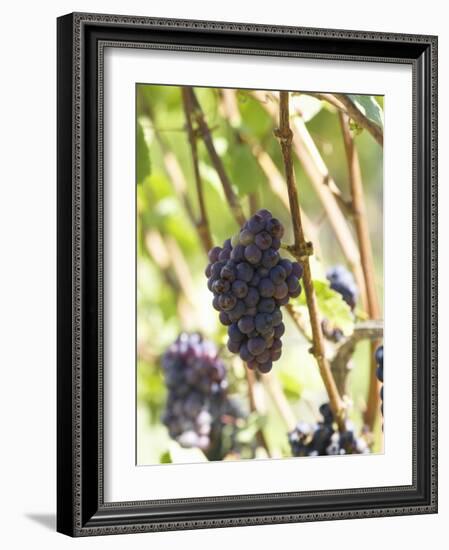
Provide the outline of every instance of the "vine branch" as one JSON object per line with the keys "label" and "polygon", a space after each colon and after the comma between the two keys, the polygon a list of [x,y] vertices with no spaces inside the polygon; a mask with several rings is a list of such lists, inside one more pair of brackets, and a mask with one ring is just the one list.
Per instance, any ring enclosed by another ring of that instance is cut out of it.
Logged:
{"label": "vine branch", "polygon": [[349,362],[353,355],[357,343],[364,339],[375,340],[382,338],[383,334],[383,325],[382,321],[371,321],[362,322],[356,325],[352,334],[342,342],[338,348],[331,362],[331,369],[335,379],[337,387],[341,395],[346,394],[346,382],[349,371]]}
{"label": "vine branch", "polygon": [[216,150],[212,137],[211,131],[205,119],[204,114],[193,89],[187,86],[184,90],[190,101],[193,109],[193,117],[197,124],[198,130],[202,138],[209,155],[211,161],[219,177],[223,187],[224,193],[233,215],[239,226],[242,226],[246,220],[241,206],[232,188],[232,185],[225,170],[221,159]]}
{"label": "vine branch", "polygon": [[[329,397],[330,405],[341,431],[344,427],[344,407],[331,371],[330,366],[325,354],[324,342],[313,283],[309,259],[309,255],[298,255],[304,266],[303,280],[312,331],[313,345],[311,351],[315,358],[324,384]],[[295,178],[292,154],[292,147],[293,133],[290,127],[289,102],[289,93],[281,90],[279,108],[279,127],[275,133],[280,143],[284,163],[286,180],[289,197],[294,240],[294,254],[308,249],[311,253],[311,245],[305,241],[302,225],[298,194]]]}
{"label": "vine branch", "polygon": [[197,146],[197,140],[192,123],[192,116],[193,108],[190,95],[184,86],[181,90],[186,123],[187,132],[191,151],[196,188],[200,213],[200,217],[196,225],[200,238],[207,253],[212,248],[213,244],[210,232],[209,223],[204,198],[203,187],[200,173]]}
{"label": "vine branch", "polygon": [[[375,269],[363,189],[360,165],[356,147],[349,128],[349,116],[339,112],[339,117],[347,160],[354,215],[354,221],[360,253],[362,268],[364,276],[367,296],[367,308],[370,318],[376,320],[381,316],[375,281]],[[374,354],[378,342],[372,342],[371,364],[368,396],[365,414],[365,422],[372,431],[379,406],[379,398],[378,383],[376,375],[376,365]]]}

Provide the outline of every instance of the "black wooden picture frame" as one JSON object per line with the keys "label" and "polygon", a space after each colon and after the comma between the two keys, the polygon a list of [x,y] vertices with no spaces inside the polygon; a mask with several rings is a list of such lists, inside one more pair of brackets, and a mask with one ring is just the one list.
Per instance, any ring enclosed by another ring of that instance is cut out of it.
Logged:
{"label": "black wooden picture frame", "polygon": [[[60,17],[57,22],[58,40],[57,78],[58,82],[58,203],[58,286],[58,388],[58,459],[57,530],[68,535],[80,536],[292,522],[428,513],[437,512],[437,37],[431,36],[288,27],[76,13]],[[209,52],[223,51],[229,54],[244,54],[403,63],[410,64],[413,70],[413,218],[413,401],[413,484],[404,486],[273,494],[264,494],[262,479],[260,494],[153,501],[149,492],[148,501],[105,503],[103,496],[103,434],[102,292],[103,286],[102,243],[102,122],[98,108],[102,99],[102,45],[105,41],[123,47],[134,46]]]}

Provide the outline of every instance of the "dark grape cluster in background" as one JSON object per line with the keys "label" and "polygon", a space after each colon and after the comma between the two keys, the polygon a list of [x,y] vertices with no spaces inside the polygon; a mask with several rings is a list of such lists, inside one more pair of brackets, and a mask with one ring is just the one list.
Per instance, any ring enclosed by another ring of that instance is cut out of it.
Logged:
{"label": "dark grape cluster in background", "polygon": [[380,392],[381,404],[381,412],[383,416],[383,384],[384,380],[383,367],[383,344],[376,349],[375,356],[377,367],[376,373],[378,379],[382,384]]}
{"label": "dark grape cluster in background", "polygon": [[362,454],[368,453],[369,449],[366,441],[362,438],[355,436],[352,424],[347,420],[344,432],[338,432],[334,424],[334,419],[329,404],[326,403],[320,406],[320,413],[323,420],[314,425],[303,422],[299,422],[293,431],[288,434],[290,446],[294,457],[329,455]]}
{"label": "dark grape cluster in background", "polygon": [[196,333],[192,334],[182,333],[163,355],[162,363],[168,395],[165,411],[162,419],[171,437],[184,447],[197,447],[203,450],[209,449],[214,440],[219,438],[223,418],[231,418],[235,413],[234,406],[227,396],[227,388],[226,369],[224,364],[218,356],[216,346]]}
{"label": "dark grape cluster in background", "polygon": [[343,299],[350,307],[353,310],[356,304],[358,296],[358,288],[351,272],[341,265],[335,265],[327,271],[326,276],[332,289],[337,292],[340,293]]}
{"label": "dark grape cluster in background", "polygon": [[239,354],[242,360],[246,362],[249,368],[264,373],[270,372],[273,362],[281,358],[282,348],[281,338],[285,330],[282,314],[280,307],[288,303],[289,299],[299,296],[301,289],[299,280],[303,273],[302,265],[280,257],[279,250],[284,230],[283,224],[264,208],[255,214],[243,225],[238,235],[225,241],[223,247],[214,247],[209,253],[209,263],[206,269],[209,290],[214,294],[213,307],[218,311],[221,323],[228,327],[228,349],[233,353]]}

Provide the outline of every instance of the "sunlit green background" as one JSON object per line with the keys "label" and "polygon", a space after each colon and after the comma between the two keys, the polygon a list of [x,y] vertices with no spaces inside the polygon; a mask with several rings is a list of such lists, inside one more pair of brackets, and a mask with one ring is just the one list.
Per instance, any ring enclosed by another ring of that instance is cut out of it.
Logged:
{"label": "sunlit green background", "polygon": [[[218,323],[218,314],[212,307],[204,273],[208,261],[196,231],[186,211],[186,199],[192,205],[195,216],[199,216],[191,152],[187,135],[180,88],[175,86],[138,85],[137,90],[137,296],[137,404],[137,464],[204,460],[200,452],[180,449],[170,438],[160,419],[167,398],[159,357],[181,331],[199,331],[217,344],[228,367],[231,394],[249,410],[244,366],[225,349],[226,329]],[[194,88],[212,133],[214,143],[246,214],[250,214],[251,206],[266,207],[286,226],[285,242],[292,242],[290,215],[277,194],[272,191],[265,176],[252,151],[254,144],[266,152],[283,175],[283,165],[279,145],[273,133],[275,123],[260,103],[248,91],[238,90],[234,93],[236,111],[232,117],[224,107],[222,90],[212,88]],[[297,420],[314,421],[318,419],[318,408],[327,398],[316,364],[308,351],[310,345],[284,313],[286,328],[282,358],[272,368]],[[329,171],[345,198],[349,198],[348,170],[339,120],[335,108],[310,96],[294,93],[294,98],[310,133]],[[354,134],[360,161],[375,261],[377,290],[381,301],[383,296],[383,272],[382,149],[367,132],[355,127]],[[325,280],[325,271],[331,266],[345,261],[323,209],[301,165],[295,160],[296,176],[302,207],[317,229],[319,242],[314,243],[320,254],[315,257],[312,265],[314,279]],[[201,174],[213,242],[219,245],[239,230],[225,199],[221,184],[200,138],[198,144]],[[254,425],[262,426],[273,457],[291,456],[286,434],[286,426],[262,384],[257,384],[263,419],[252,419],[242,431],[241,439],[254,437]],[[362,427],[362,413],[367,398],[370,343],[364,342],[357,346],[349,385],[350,415],[359,431]],[[382,449],[382,433],[379,420],[375,430],[374,452]],[[383,97],[370,98],[383,108]],[[363,319],[364,313],[359,306],[356,311]],[[297,306],[303,310],[302,301],[298,300]]]}

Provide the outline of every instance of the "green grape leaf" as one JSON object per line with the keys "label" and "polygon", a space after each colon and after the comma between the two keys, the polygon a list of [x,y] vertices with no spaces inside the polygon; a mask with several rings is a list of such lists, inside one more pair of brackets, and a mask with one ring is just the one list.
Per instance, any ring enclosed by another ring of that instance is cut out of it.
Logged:
{"label": "green grape leaf", "polygon": [[[339,293],[331,289],[327,280],[314,279],[313,282],[319,311],[321,315],[329,320],[334,325],[341,329],[345,336],[352,334],[354,326],[354,316],[349,306],[343,299]],[[305,293],[303,291],[298,299],[297,304],[303,306],[306,304]]]}
{"label": "green grape leaf", "polygon": [[150,156],[148,147],[145,139],[144,132],[141,124],[137,121],[136,135],[137,161],[136,176],[137,184],[141,184],[151,171]]}
{"label": "green grape leaf", "polygon": [[369,119],[383,129],[384,122],[383,117],[383,111],[381,107],[377,101],[374,96],[366,95],[347,95],[354,103],[361,112]]}

